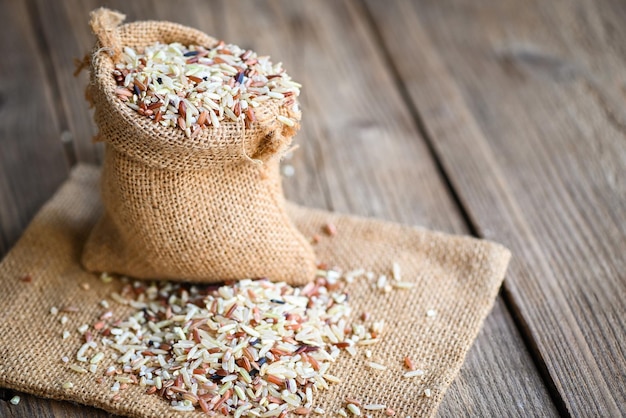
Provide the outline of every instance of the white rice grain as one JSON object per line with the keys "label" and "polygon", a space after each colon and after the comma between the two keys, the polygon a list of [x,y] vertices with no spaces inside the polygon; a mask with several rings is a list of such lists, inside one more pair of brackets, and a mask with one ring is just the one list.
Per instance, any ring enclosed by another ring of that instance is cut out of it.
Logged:
{"label": "white rice grain", "polygon": [[423,370],[419,369],[415,370],[404,373],[403,377],[406,378],[420,377],[424,375],[425,374]]}
{"label": "white rice grain", "polygon": [[387,406],[383,404],[367,404],[363,406],[363,409],[368,410],[374,411],[383,410],[387,408]]}
{"label": "white rice grain", "polygon": [[387,366],[384,365],[379,363],[373,362],[367,362],[368,367],[369,367],[372,369],[382,371],[387,370]]}

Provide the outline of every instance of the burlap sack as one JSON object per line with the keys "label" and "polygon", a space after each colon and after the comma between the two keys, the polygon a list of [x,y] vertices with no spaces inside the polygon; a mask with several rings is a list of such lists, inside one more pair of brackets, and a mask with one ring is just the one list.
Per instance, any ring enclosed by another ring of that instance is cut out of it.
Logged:
{"label": "burlap sack", "polygon": [[[506,249],[496,244],[466,237],[460,237],[389,223],[290,206],[288,211],[305,237],[317,232],[329,221],[337,226],[337,236],[323,238],[316,248],[319,259],[346,269],[361,267],[380,273],[389,273],[394,260],[403,268],[403,280],[413,280],[417,286],[412,289],[385,294],[371,288],[366,281],[355,281],[348,289],[354,316],[368,310],[373,318],[384,319],[387,325],[381,342],[371,347],[374,359],[390,366],[385,372],[373,372],[367,368],[362,353],[354,358],[344,353],[330,371],[344,382],[316,395],[316,404],[322,407],[333,417],[347,395],[369,403],[383,403],[394,409],[397,417],[433,417],[447,389],[457,373],[469,348],[492,305],[502,281],[510,255]],[[69,370],[60,360],[63,355],[74,357],[81,342],[75,327],[93,322],[104,310],[97,303],[121,285],[116,281],[106,284],[80,267],[79,256],[86,237],[101,212],[96,186],[99,172],[94,168],[81,166],[73,171],[71,178],[35,218],[20,240],[0,265],[2,320],[0,324],[0,385],[45,397],[71,400],[101,408],[114,413],[138,417],[203,416],[199,413],[174,413],[164,400],[155,395],[146,395],[140,387],[133,386],[122,392],[120,402],[111,401],[110,379],[99,385],[92,374],[81,375]],[[426,373],[422,379],[402,379],[403,359],[408,354]],[[80,307],[80,312],[66,314],[71,322],[64,327],[49,311],[51,306],[61,307],[69,305]],[[73,389],[63,390],[61,384],[68,381],[75,383]],[[65,340],[60,337],[64,329],[72,331],[71,337]],[[123,316],[123,308],[111,302],[113,310]],[[33,278],[31,284],[18,280],[27,274]],[[435,318],[425,316],[428,309],[436,309]],[[432,397],[423,396],[425,388],[431,389]],[[81,289],[83,283],[90,285],[90,290]]]}
{"label": "burlap sack", "polygon": [[247,130],[242,122],[223,121],[219,128],[207,128],[194,138],[187,138],[181,129],[163,127],[126,106],[115,94],[116,83],[112,75],[115,59],[123,46],[138,48],[158,42],[213,46],[217,40],[196,30],[168,22],[137,22],[118,26],[124,16],[103,8],[92,13],[91,25],[98,41],[91,63],[91,82],[87,92],[95,108],[94,116],[99,129],[98,139],[107,143],[101,187],[105,211],[87,241],[82,260],[88,270],[120,273],[139,278],[159,278],[205,282],[265,276],[299,285],[314,277],[315,259],[312,249],[287,216],[280,178],[279,159],[289,147],[299,125],[287,127],[276,119],[278,114],[300,121],[300,113],[269,101],[255,109],[256,120]]}

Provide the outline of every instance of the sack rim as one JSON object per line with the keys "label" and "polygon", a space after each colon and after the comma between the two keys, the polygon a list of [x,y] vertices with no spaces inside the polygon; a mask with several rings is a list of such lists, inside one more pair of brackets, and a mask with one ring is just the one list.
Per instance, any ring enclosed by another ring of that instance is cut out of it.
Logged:
{"label": "sack rim", "polygon": [[[145,147],[155,152],[179,153],[182,159],[188,158],[192,160],[198,158],[206,162],[223,162],[248,160],[266,146],[262,142],[290,142],[290,138],[298,131],[301,113],[272,101],[262,102],[255,110],[256,121],[247,129],[243,121],[222,120],[218,128],[205,126],[195,137],[187,137],[182,130],[172,127],[165,127],[138,113],[122,102],[115,93],[117,85],[112,75],[115,65],[115,47],[101,44],[103,37],[97,35],[98,39],[92,55],[90,94],[96,105],[95,119],[101,131],[96,139],[109,143],[121,152],[144,161],[140,148]],[[185,44],[215,45],[219,40],[197,29],[176,23],[164,21],[147,20],[127,23],[107,30],[110,36],[110,31],[114,31],[113,37],[122,45],[137,48],[157,42],[167,43],[178,42]],[[296,126],[288,127],[276,119],[279,114],[297,121]],[[151,165],[162,167],[177,165],[170,161],[160,161]],[[284,151],[287,146],[273,146],[268,148],[277,151],[263,157],[270,157],[279,151]],[[132,38],[147,38],[152,41],[142,45]],[[123,139],[119,138],[121,132],[127,133]]]}

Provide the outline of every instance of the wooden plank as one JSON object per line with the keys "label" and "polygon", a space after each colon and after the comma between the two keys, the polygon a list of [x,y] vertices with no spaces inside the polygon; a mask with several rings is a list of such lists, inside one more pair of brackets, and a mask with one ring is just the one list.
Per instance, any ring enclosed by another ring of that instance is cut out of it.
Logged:
{"label": "wooden plank", "polygon": [[[57,417],[62,418],[82,418],[86,417],[95,418],[115,418],[116,416],[99,409],[79,405],[72,403],[38,398],[30,395],[9,391],[5,394],[0,401],[0,417],[11,418],[21,418],[26,417],[49,418]],[[15,395],[20,395],[20,402],[16,405],[9,404],[9,400]]]}
{"label": "wooden plank", "polygon": [[0,146],[0,257],[6,253],[38,209],[51,195],[66,177],[68,170],[65,154],[61,145],[60,136],[44,64],[41,58],[36,39],[30,25],[28,12],[23,2],[0,2],[0,13],[6,20],[2,27],[3,34],[0,38],[0,46],[5,58],[0,61],[0,136],[2,142]]}
{"label": "wooden plank", "polygon": [[[148,1],[115,1],[108,4],[127,13],[129,19],[168,19],[199,28],[227,40],[280,58],[293,76],[305,84],[303,97],[304,127],[297,140],[301,147],[290,162],[298,173],[285,181],[286,194],[292,199],[307,205],[373,216],[465,234],[467,229],[414,124],[411,114],[406,109],[373,39],[360,8],[345,4],[326,2],[313,6],[305,3],[277,2],[188,2],[184,8],[170,2],[153,3]],[[503,303],[500,299],[468,357],[468,361],[446,398],[440,414],[473,413],[519,415],[521,403],[531,412],[552,411],[547,393]],[[86,11],[99,5],[96,1],[67,1],[61,8],[40,0],[42,15],[55,16],[44,23],[47,36],[55,62],[61,62],[62,56],[81,55],[81,45],[90,45],[92,38],[65,42],[54,37],[61,28],[86,18]],[[76,93],[68,94],[63,88],[68,114],[78,115],[85,102]],[[505,394],[500,393],[501,388],[512,388]],[[509,356],[511,360],[506,364],[501,360]],[[56,48],[67,48],[61,55]]]}
{"label": "wooden plank", "polygon": [[51,2],[43,0],[29,0],[36,10],[34,24],[40,25],[42,31],[49,50],[54,52],[49,54],[53,64],[53,77],[61,93],[58,105],[62,112],[61,122],[64,126],[64,138],[73,148],[77,161],[88,163],[99,163],[103,154],[102,144],[93,144],[92,139],[97,131],[92,115],[85,98],[85,88],[88,82],[88,71],[83,71],[75,77],[75,60],[80,59],[92,50],[94,42],[88,23],[88,17],[89,11],[95,8],[94,3],[84,2]]}
{"label": "wooden plank", "polygon": [[575,416],[620,416],[626,413],[626,389],[623,384],[626,361],[622,343],[626,338],[624,299],[626,292],[623,251],[626,245],[626,189],[623,180],[626,156],[623,104],[623,88],[625,81],[623,40],[626,34],[623,22],[624,6],[576,1],[530,2],[500,1],[487,7],[471,1],[449,0],[437,2],[405,1],[383,6],[374,0],[366,2],[383,41],[424,123],[425,129],[454,187],[481,235],[506,243],[515,253],[505,286],[539,358],[563,401],[563,409]]}

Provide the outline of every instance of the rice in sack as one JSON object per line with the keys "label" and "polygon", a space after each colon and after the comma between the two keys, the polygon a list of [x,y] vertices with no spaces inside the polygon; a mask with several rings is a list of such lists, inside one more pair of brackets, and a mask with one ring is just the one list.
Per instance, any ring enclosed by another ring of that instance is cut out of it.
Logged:
{"label": "rice in sack", "polygon": [[98,40],[91,62],[91,82],[87,92],[95,108],[95,119],[99,129],[98,140],[105,142],[105,157],[101,183],[104,213],[87,240],[81,261],[88,270],[113,272],[134,277],[213,282],[251,277],[268,277],[294,284],[303,284],[315,276],[315,256],[309,244],[293,225],[286,212],[279,171],[279,160],[288,149],[299,126],[300,114],[296,100],[299,86],[267,58],[223,43],[196,30],[168,22],[137,22],[118,26],[125,16],[105,9],[92,12],[91,26]]}

